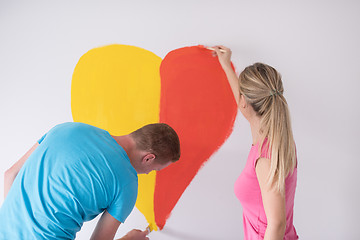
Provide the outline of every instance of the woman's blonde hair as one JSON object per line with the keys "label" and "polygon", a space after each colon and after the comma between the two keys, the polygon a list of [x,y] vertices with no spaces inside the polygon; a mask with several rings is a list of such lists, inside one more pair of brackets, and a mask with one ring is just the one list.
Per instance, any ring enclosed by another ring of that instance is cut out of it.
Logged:
{"label": "woman's blonde hair", "polygon": [[272,67],[268,65],[260,63],[256,63],[244,69],[239,78],[240,94],[244,95],[246,102],[251,105],[260,118],[260,130],[259,153],[261,158],[262,148],[268,148],[268,157],[271,162],[270,171],[268,177],[268,183],[277,190],[284,194],[285,186],[285,180],[288,175],[292,173],[296,165],[296,152],[291,125],[289,112],[287,102],[283,95],[284,90],[280,74]]}

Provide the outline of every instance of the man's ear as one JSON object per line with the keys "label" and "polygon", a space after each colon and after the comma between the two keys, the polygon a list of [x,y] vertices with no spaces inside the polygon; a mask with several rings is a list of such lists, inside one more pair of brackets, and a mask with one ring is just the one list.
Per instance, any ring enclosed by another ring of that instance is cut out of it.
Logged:
{"label": "man's ear", "polygon": [[142,162],[147,165],[148,165],[154,162],[154,161],[156,157],[155,155],[151,153],[148,153],[143,157]]}

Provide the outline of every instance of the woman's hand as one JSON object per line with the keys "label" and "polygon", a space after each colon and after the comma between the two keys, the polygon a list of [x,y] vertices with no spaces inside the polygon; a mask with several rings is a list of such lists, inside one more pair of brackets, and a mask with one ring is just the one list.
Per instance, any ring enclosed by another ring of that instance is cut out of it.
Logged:
{"label": "woman's hand", "polygon": [[232,53],[230,49],[224,46],[217,46],[213,47],[214,50],[213,54],[218,57],[220,63],[225,73],[233,93],[237,105],[239,105],[240,98],[239,81],[238,83],[239,80],[236,74],[232,68],[231,61],[231,55]]}
{"label": "woman's hand", "polygon": [[219,61],[221,65],[224,70],[224,71],[231,70],[231,57],[232,53],[230,49],[224,46],[215,46],[214,48],[213,46],[214,52],[214,56],[218,56]]}

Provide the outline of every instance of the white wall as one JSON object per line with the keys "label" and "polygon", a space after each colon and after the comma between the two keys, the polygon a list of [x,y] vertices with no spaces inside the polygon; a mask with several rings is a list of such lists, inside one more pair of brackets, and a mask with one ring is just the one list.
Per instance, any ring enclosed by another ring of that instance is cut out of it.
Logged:
{"label": "white wall", "polygon": [[[359,154],[357,153],[360,116],[359,97],[360,77],[360,1],[166,1],[100,1],[96,3],[88,1],[0,1],[0,144],[1,148],[0,169],[1,174],[8,168],[46,131],[55,124],[72,120],[70,104],[70,90],[72,73],[77,62],[84,53],[93,48],[114,43],[134,45],[151,51],[163,58],[171,50],[185,46],[201,44],[223,44],[232,48],[234,63],[239,71],[258,60],[272,65],[282,73],[285,87],[285,94],[291,110],[299,160],[298,185],[296,196],[294,222],[301,239],[356,239],[360,233],[358,225],[360,194]],[[150,239],[163,240],[243,239],[242,208],[233,193],[233,184],[243,167],[251,144],[251,138],[248,123],[239,115],[233,133],[225,144],[199,172],[174,209],[163,232],[150,233]],[[118,232],[119,237],[132,227],[146,228],[146,222],[140,213],[135,210]],[[88,239],[95,225],[93,221],[85,224],[77,239]],[[3,177],[1,177],[0,190],[3,193]]]}

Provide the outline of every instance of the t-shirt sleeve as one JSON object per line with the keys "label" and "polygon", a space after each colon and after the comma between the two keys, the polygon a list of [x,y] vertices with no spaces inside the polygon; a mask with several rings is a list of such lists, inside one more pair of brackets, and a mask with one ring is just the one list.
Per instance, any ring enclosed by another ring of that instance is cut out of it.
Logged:
{"label": "t-shirt sleeve", "polygon": [[46,137],[47,133],[43,135],[43,136],[37,141],[40,145],[41,143],[44,139]]}
{"label": "t-shirt sleeve", "polygon": [[61,123],[63,124],[59,124],[55,126],[52,128],[40,138],[37,142],[40,144],[41,144],[41,143],[45,138],[47,135],[47,134],[51,133],[54,129],[56,129],[61,126],[65,126],[63,125],[68,124],[70,123]]}
{"label": "t-shirt sleeve", "polygon": [[122,223],[124,223],[126,219],[134,208],[137,197],[138,186],[137,182],[133,182],[124,186],[121,190],[118,196],[108,208],[107,210],[109,213],[111,215],[116,219]]}

